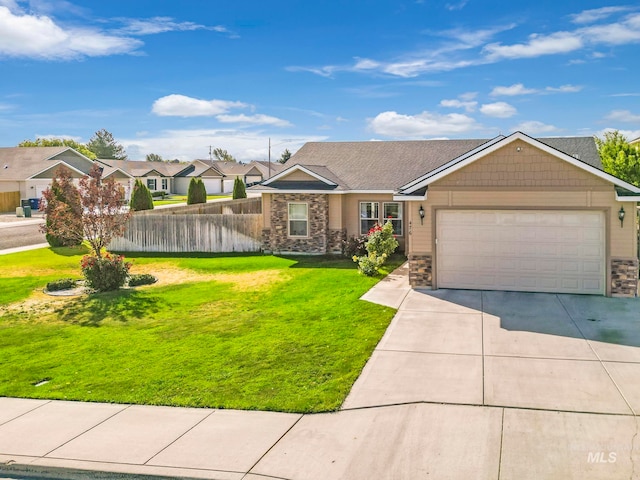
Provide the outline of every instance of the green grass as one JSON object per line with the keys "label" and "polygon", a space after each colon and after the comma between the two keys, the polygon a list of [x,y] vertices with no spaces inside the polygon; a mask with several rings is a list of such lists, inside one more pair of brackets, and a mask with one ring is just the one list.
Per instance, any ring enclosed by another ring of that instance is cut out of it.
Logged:
{"label": "green grass", "polygon": [[[379,280],[359,275],[352,261],[327,257],[284,257],[253,255],[185,255],[168,257],[157,254],[135,256],[133,271],[182,272],[194,277],[187,283],[151,286],[64,300],[47,309],[45,304],[33,305],[44,294],[32,291],[57,278],[79,276],[78,263],[83,252],[66,249],[43,249],[0,257],[0,396],[128,403],[306,412],[332,411],[339,407],[392,318],[394,310],[357,299]],[[404,259],[398,256],[388,265],[391,270]],[[40,387],[34,385],[46,378],[49,382]]]}
{"label": "green grass", "polygon": [[[153,199],[154,206],[174,204],[181,203],[186,203],[187,199],[187,195],[172,195],[168,196],[163,200],[158,197]],[[207,195],[207,200],[226,198],[231,199],[231,195]]]}

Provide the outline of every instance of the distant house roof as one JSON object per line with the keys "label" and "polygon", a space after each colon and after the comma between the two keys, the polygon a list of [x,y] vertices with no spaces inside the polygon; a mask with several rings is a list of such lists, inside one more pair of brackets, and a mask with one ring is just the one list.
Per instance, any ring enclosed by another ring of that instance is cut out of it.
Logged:
{"label": "distant house roof", "polygon": [[[497,142],[507,137],[501,136],[492,139],[397,141],[341,142],[311,142],[306,144],[284,165],[285,169],[252,190],[268,191],[281,189],[287,175],[297,169],[305,168],[336,184],[335,190],[366,191],[392,191],[444,166],[448,163],[493,142]],[[567,154],[584,163],[601,170],[602,166],[593,137],[538,138],[538,140],[551,148]]]}
{"label": "distant house roof", "polygon": [[177,174],[186,168],[185,164],[166,162],[130,161],[130,160],[98,159],[98,162],[114,168],[117,168],[129,174],[134,177],[142,177],[151,174],[158,176],[171,177]]}
{"label": "distant house roof", "polygon": [[629,144],[633,145],[638,144],[640,144],[640,137],[639,137],[635,139],[630,141]]}
{"label": "distant house roof", "polygon": [[0,148],[0,180],[22,181],[47,170],[57,164],[61,162],[69,166],[74,170],[85,174],[89,172],[93,164],[93,161],[69,147],[62,146],[60,147],[10,147]]}

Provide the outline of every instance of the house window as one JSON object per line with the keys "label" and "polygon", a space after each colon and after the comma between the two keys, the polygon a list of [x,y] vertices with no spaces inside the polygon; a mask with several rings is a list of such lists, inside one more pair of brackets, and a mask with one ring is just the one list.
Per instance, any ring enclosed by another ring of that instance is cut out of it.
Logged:
{"label": "house window", "polygon": [[168,179],[166,178],[162,178],[161,181],[161,186],[162,190],[168,191]]}
{"label": "house window", "polygon": [[383,222],[390,220],[393,226],[393,233],[396,235],[401,236],[403,231],[402,228],[402,204],[394,202],[383,203]]}
{"label": "house window", "polygon": [[288,218],[289,236],[294,237],[308,237],[308,203],[288,203]]}
{"label": "house window", "polygon": [[147,186],[149,189],[150,190],[156,190],[156,179],[148,178],[147,181]]}
{"label": "house window", "polygon": [[360,232],[362,235],[366,235],[372,227],[379,223],[379,202],[360,202]]}

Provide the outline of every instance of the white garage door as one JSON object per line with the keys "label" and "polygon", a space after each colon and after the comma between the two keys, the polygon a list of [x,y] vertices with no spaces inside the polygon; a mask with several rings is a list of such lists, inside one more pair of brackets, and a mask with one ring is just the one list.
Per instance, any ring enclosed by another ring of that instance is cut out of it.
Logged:
{"label": "white garage door", "polygon": [[447,210],[442,210],[437,213],[436,223],[437,239],[437,288],[449,288],[599,294],[605,294],[605,221],[603,212],[565,211]]}
{"label": "white garage door", "polygon": [[205,186],[206,191],[208,195],[217,194],[217,193],[221,193],[221,180],[216,178],[217,179],[212,179],[202,178],[203,183]]}

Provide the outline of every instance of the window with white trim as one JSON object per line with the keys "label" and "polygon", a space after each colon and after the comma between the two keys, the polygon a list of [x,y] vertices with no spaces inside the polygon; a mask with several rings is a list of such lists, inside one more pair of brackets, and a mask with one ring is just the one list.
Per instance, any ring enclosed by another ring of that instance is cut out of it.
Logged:
{"label": "window with white trim", "polygon": [[166,178],[162,178],[161,181],[161,186],[162,190],[168,191],[168,179]]}
{"label": "window with white trim", "polygon": [[402,228],[402,219],[403,215],[402,208],[402,204],[397,202],[384,202],[383,205],[383,222],[386,223],[389,219],[393,226],[393,233],[398,236],[402,236],[403,229]]}
{"label": "window with white trim", "polygon": [[289,237],[308,237],[308,203],[288,203],[288,221]]}
{"label": "window with white trim", "polygon": [[157,186],[156,179],[154,178],[147,178],[147,186],[149,190],[156,190],[156,184]]}
{"label": "window with white trim", "polygon": [[369,231],[372,228],[379,222],[379,202],[360,202],[360,233],[365,236]]}

